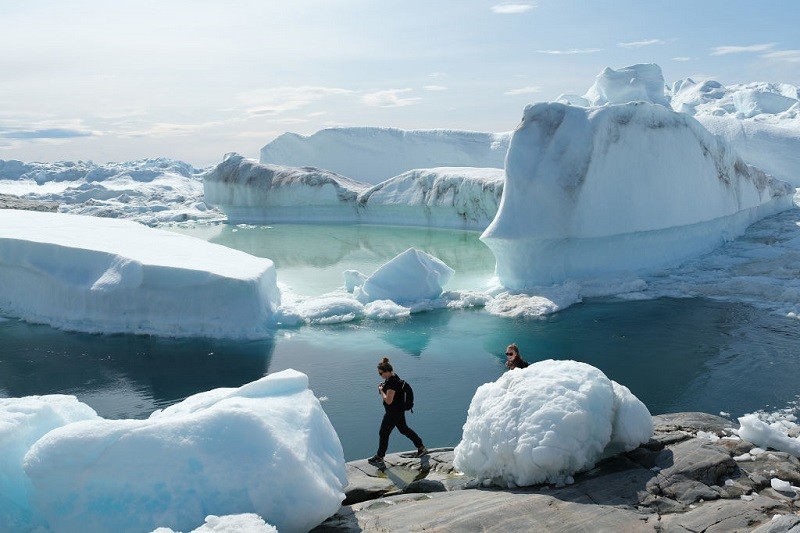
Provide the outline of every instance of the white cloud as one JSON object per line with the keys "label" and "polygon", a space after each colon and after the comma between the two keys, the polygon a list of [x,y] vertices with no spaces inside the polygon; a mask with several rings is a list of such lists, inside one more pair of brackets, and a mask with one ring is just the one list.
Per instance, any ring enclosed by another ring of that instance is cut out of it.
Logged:
{"label": "white cloud", "polygon": [[512,96],[528,94],[535,94],[541,92],[541,87],[537,86],[529,86],[521,88],[513,89],[507,91],[502,94]]}
{"label": "white cloud", "polygon": [[424,89],[428,91],[444,91],[448,89],[447,87],[439,85],[427,85],[423,87],[425,88]]}
{"label": "white cloud", "polygon": [[710,55],[715,56],[739,53],[756,52],[765,52],[772,49],[777,43],[765,43],[763,44],[759,44],[747,46],[720,46],[712,48],[712,51]]}
{"label": "white cloud", "polygon": [[499,14],[519,14],[527,12],[535,8],[537,6],[532,3],[514,3],[508,2],[506,3],[497,4],[491,7],[492,12]]}
{"label": "white cloud", "polygon": [[691,57],[681,56],[678,57],[673,57],[672,60],[675,61],[684,62],[692,60],[693,59]]}
{"label": "white cloud", "polygon": [[417,97],[411,98],[403,98],[399,95],[413,90],[409,88],[405,89],[391,89],[367,94],[362,97],[362,101],[365,105],[373,107],[401,107],[411,105],[422,99]]}
{"label": "white cloud", "polygon": [[545,54],[558,55],[563,55],[586,54],[599,52],[604,50],[601,48],[590,48],[588,49],[580,49],[558,50],[537,50],[536,52]]}
{"label": "white cloud", "polygon": [[647,46],[655,45],[660,44],[665,44],[665,41],[658,39],[650,39],[648,40],[636,41],[632,42],[618,43],[617,46],[625,48],[639,48]]}
{"label": "white cloud", "polygon": [[300,86],[298,87],[279,87],[263,90],[246,92],[239,95],[239,99],[246,106],[248,114],[255,115],[276,114],[299,109],[319,100],[329,96],[349,94],[354,92],[346,89],[315,86]]}
{"label": "white cloud", "polygon": [[789,62],[796,63],[800,62],[800,50],[784,50],[782,51],[776,51],[765,54],[764,53],[761,57],[766,59],[770,59]]}

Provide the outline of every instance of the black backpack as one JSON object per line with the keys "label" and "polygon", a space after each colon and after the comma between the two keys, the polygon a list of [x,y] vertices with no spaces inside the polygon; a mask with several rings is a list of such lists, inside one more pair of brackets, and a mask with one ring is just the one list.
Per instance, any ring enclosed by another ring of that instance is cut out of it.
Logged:
{"label": "black backpack", "polygon": [[403,392],[403,406],[405,411],[409,411],[413,412],[414,400],[414,395],[412,387],[405,380],[402,383],[401,389]]}

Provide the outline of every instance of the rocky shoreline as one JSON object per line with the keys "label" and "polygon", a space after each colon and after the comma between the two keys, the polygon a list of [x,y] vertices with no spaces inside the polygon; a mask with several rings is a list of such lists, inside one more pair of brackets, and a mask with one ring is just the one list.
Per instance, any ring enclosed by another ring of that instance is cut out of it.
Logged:
{"label": "rocky shoreline", "polygon": [[381,471],[364,460],[347,463],[346,499],[338,512],[312,531],[316,532],[411,531],[664,532],[717,532],[800,533],[800,493],[772,489],[771,481],[774,477],[800,487],[800,459],[781,452],[762,450],[736,436],[733,424],[727,419],[703,413],[677,413],[653,417],[655,432],[650,442],[630,452],[606,459],[590,471],[576,475],[574,484],[563,486],[542,485],[506,490],[461,475],[452,467],[453,448],[432,449],[430,455],[419,459],[406,454],[391,454],[386,457],[387,468]]}

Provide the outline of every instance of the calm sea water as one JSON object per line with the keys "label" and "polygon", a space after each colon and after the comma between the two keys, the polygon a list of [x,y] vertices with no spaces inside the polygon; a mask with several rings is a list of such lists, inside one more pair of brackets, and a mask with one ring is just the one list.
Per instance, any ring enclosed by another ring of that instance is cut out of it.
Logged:
{"label": "calm sea water", "polygon": [[[235,387],[289,367],[305,373],[339,435],[348,460],[374,454],[382,408],[376,391],[378,358],[387,355],[400,376],[414,385],[417,406],[408,421],[431,447],[457,445],[470,401],[477,387],[502,375],[505,345],[517,341],[526,359],[569,358],[592,364],[632,390],[654,413],[696,410],[737,416],[760,409],[780,409],[797,399],[800,332],[796,321],[744,305],[706,299],[662,299],[639,301],[589,300],[542,319],[517,320],[492,316],[482,310],[443,310],[421,313],[399,321],[371,321],[280,330],[274,339],[242,342],[71,333],[12,320],[0,322],[0,396],[16,397],[36,394],[71,393],[108,418],[143,418],[192,394],[218,387]],[[341,271],[354,267],[367,273],[411,245],[427,250],[456,268],[455,288],[477,287],[490,277],[494,259],[472,233],[397,228],[282,226],[271,228],[198,228],[192,234],[276,260],[280,280],[302,294],[320,294],[342,284]],[[411,443],[395,432],[389,451],[410,449]]]}

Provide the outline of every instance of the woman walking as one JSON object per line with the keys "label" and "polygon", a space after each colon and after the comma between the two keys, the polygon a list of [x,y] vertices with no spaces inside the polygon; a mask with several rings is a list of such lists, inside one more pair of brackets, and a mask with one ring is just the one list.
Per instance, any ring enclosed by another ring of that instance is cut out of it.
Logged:
{"label": "woman walking", "polygon": [[385,411],[379,431],[379,446],[376,454],[367,461],[377,465],[383,465],[391,431],[396,427],[404,435],[409,438],[417,449],[416,457],[420,457],[428,453],[421,438],[407,424],[405,418],[405,409],[403,399],[403,382],[394,372],[388,358],[384,357],[377,366],[379,374],[384,381],[378,385],[378,391],[382,399]]}

